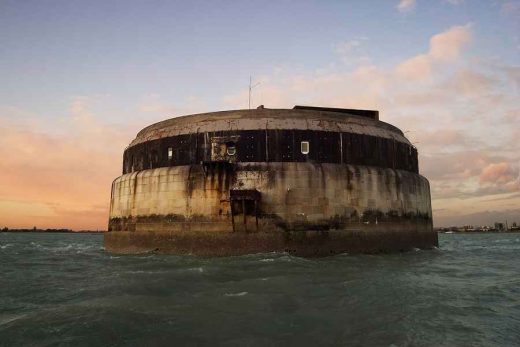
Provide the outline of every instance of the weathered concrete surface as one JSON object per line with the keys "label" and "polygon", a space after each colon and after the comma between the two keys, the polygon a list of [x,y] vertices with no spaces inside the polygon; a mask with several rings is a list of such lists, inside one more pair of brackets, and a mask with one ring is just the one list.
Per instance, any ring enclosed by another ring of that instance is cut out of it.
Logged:
{"label": "weathered concrete surface", "polygon": [[305,110],[269,109],[257,109],[253,110],[237,110],[205,113],[173,118],[153,124],[140,131],[129,147],[148,141],[161,138],[186,134],[192,134],[209,132],[269,129],[295,129],[329,131],[355,133],[387,138],[410,145],[408,140],[399,129],[392,125],[378,120],[353,115],[349,115],[333,112],[320,112]]}
{"label": "weathered concrete surface", "polygon": [[[166,252],[211,255],[226,255],[281,250],[304,255],[321,255],[344,252],[372,252],[437,247],[437,236],[432,230],[431,201],[428,181],[422,176],[406,171],[360,166],[292,162],[294,163],[247,163],[180,166],[139,171],[121,176],[113,182],[110,212],[109,231],[105,236],[105,247],[110,251],[131,252],[155,250]],[[245,219],[239,205],[232,219],[229,190],[257,189],[261,194],[256,219],[251,206],[247,207]]]}

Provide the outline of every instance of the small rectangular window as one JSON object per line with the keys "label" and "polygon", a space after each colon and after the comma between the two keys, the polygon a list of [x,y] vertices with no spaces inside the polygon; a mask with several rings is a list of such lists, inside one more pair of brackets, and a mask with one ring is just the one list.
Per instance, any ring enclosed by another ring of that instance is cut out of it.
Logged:
{"label": "small rectangular window", "polygon": [[168,149],[168,158],[170,161],[173,157],[173,149],[174,148],[170,147]]}
{"label": "small rectangular window", "polygon": [[309,154],[310,149],[309,142],[307,141],[302,141],[301,144],[301,153],[304,154]]}

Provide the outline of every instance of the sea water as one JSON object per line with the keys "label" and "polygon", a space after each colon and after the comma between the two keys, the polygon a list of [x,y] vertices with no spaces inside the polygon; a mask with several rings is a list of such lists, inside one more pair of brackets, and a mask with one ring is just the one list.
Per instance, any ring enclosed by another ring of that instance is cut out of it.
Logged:
{"label": "sea water", "polygon": [[298,258],[282,253],[273,253],[221,258],[148,254],[140,255],[117,255],[103,251],[101,234],[0,233],[0,346],[11,346],[293,346],[520,346],[520,234],[458,234],[440,235],[440,249],[387,255],[344,255],[315,259]]}

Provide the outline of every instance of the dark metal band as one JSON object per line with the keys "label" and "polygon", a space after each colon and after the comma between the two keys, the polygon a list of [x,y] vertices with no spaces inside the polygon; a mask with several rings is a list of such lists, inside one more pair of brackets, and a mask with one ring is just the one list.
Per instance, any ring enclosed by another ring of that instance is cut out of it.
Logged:
{"label": "dark metal band", "polygon": [[397,169],[418,173],[418,161],[416,148],[406,143],[396,141],[392,139],[354,133],[307,130],[264,130],[221,131],[186,134],[147,141],[128,148],[124,152],[123,173],[155,168],[195,164],[214,161],[245,162],[306,162],[363,165]]}

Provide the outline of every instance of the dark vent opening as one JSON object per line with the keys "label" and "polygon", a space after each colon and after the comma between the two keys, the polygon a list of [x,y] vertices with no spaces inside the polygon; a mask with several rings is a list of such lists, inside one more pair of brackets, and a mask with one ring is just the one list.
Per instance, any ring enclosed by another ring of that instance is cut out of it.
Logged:
{"label": "dark vent opening", "polygon": [[374,110],[349,109],[339,108],[316,107],[312,106],[303,106],[297,105],[292,108],[298,110],[320,111],[329,112],[333,112],[353,115],[365,117],[377,120],[379,120],[379,112]]}

